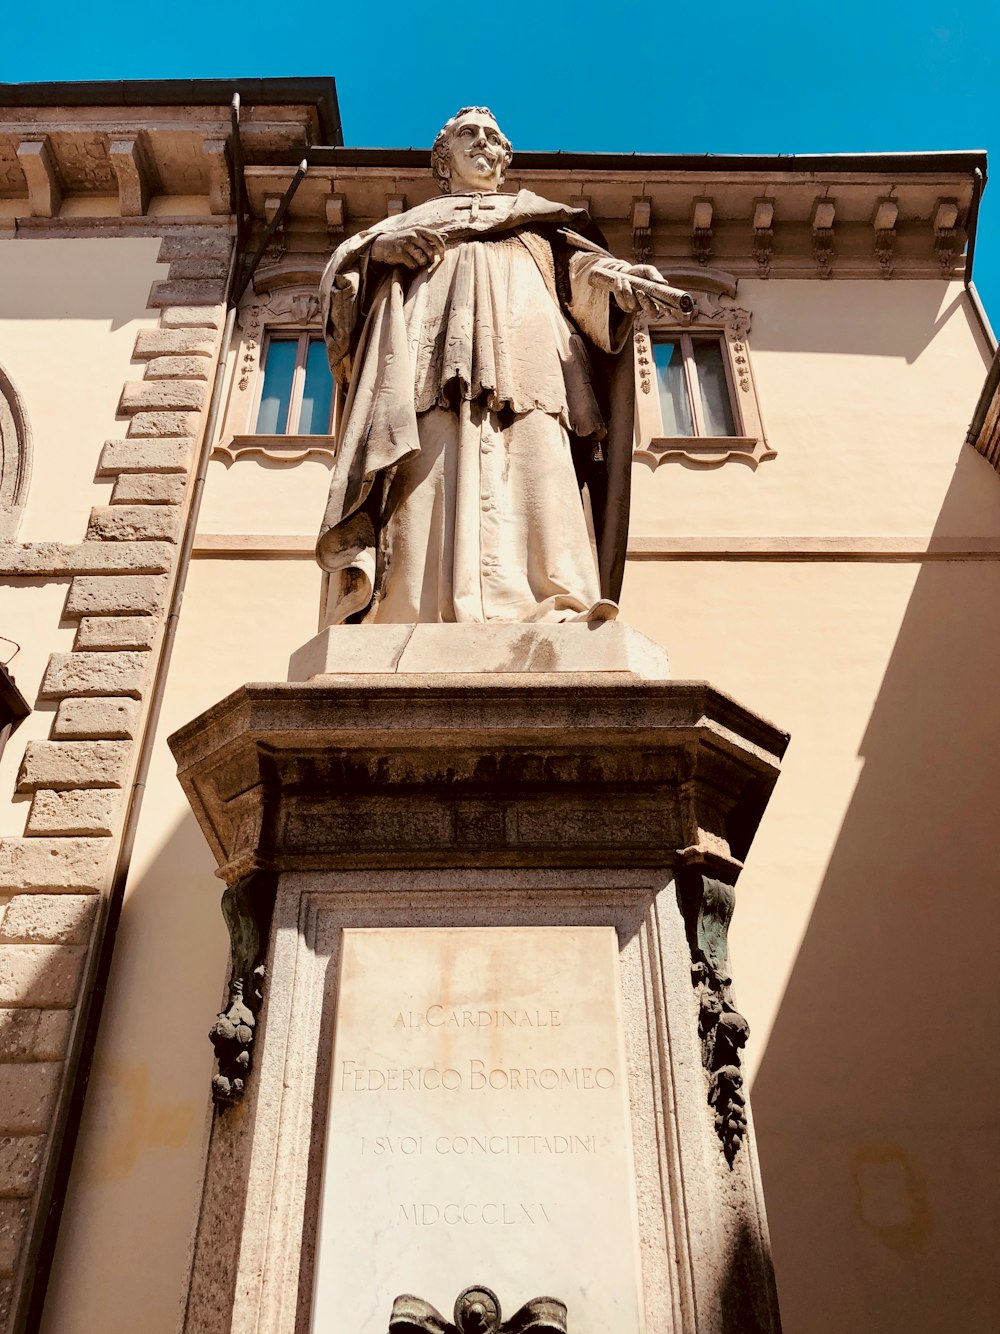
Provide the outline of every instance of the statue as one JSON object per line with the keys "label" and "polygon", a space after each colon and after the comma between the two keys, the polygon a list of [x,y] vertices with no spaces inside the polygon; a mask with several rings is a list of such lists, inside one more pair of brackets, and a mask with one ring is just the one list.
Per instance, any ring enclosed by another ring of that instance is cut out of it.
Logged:
{"label": "statue", "polygon": [[317,546],[317,560],[331,575],[330,622],[411,623],[614,619],[624,563],[633,425],[632,321],[637,311],[660,315],[670,305],[690,312],[692,298],[665,285],[656,268],[630,265],[609,255],[585,211],[543,199],[529,191],[499,192],[513,151],[489,110],[469,106],[446,123],[433,145],[432,166],[444,194],[376,224],[339,245],[322,279],[320,301],[331,367],[347,393],[327,510]]}

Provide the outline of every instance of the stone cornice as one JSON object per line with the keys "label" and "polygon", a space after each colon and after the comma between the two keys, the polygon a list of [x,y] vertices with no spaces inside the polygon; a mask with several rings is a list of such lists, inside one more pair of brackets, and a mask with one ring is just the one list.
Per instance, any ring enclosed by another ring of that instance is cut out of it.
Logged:
{"label": "stone cornice", "polygon": [[[986,170],[984,152],[787,156],[744,156],[518,153],[505,189],[529,188],[547,197],[587,207],[621,256],[669,267],[678,263],[721,267],[737,277],[858,278],[961,278],[976,198],[975,174]],[[0,85],[0,231],[39,235],[69,229],[136,235],[150,228],[168,229],[181,214],[185,222],[230,222],[230,113],[222,85],[193,83],[102,85],[125,93],[91,105],[75,85],[61,102],[54,84],[50,103],[27,105],[25,89],[8,98]],[[327,254],[340,239],[397,209],[421,202],[436,193],[425,150],[352,149],[318,143],[331,117],[315,90],[295,101],[297,86],[325,81],[252,81],[259,99],[244,101],[241,125],[249,205],[262,221],[289,184],[295,165],[305,154],[310,168],[290,207],[280,241],[289,253]]]}

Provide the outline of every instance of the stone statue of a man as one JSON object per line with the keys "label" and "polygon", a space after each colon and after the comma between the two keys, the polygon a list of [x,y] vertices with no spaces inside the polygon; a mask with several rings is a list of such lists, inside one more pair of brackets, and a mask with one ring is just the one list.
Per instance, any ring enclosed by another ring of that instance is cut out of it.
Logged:
{"label": "stone statue of a man", "polygon": [[432,165],[444,194],[351,237],[336,250],[323,277],[320,294],[331,367],[347,393],[329,501],[317,548],[318,563],[331,574],[329,620],[378,622],[558,621],[613,618],[623,565],[632,434],[631,320],[637,309],[654,312],[688,299],[664,285],[658,271],[614,260],[596,240],[585,211],[542,199],[529,191],[500,193],[512,148],[487,108],[464,108],[443,127],[433,146]]}

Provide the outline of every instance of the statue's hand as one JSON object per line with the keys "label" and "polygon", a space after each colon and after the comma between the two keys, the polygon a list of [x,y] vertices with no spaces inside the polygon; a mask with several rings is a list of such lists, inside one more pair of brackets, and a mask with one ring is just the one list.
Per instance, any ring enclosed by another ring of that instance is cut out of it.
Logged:
{"label": "statue's hand", "polygon": [[371,258],[377,262],[388,265],[401,265],[413,270],[430,265],[443,256],[445,247],[444,238],[440,233],[426,227],[415,227],[378,236],[373,242],[370,250]]}
{"label": "statue's hand", "polygon": [[620,262],[614,264],[604,263],[596,265],[590,281],[610,291],[614,302],[626,313],[633,314],[640,311],[650,317],[659,318],[670,312],[678,312],[689,317],[694,308],[694,301],[688,293],[667,284],[658,270],[651,265],[630,265]]}

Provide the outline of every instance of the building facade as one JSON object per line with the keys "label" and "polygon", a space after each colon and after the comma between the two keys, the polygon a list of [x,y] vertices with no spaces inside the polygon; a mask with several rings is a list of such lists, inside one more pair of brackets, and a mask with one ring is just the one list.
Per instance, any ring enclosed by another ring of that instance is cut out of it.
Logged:
{"label": "building facade", "polygon": [[[506,184],[588,209],[618,256],[651,264],[697,298],[694,318],[640,325],[635,335],[636,430],[623,618],[668,649],[675,678],[706,679],[792,733],[785,766],[741,878],[731,937],[740,1005],[752,1028],[747,1060],[784,1327],[792,1334],[985,1328],[997,1221],[988,1147],[997,1092],[988,984],[999,922],[990,891],[1000,840],[990,797],[999,776],[1000,723],[989,701],[1000,639],[1000,482],[994,470],[995,383],[975,409],[995,346],[968,277],[986,161],[981,153],[750,158],[519,153]],[[212,83],[18,86],[0,89],[0,618],[9,726],[0,762],[0,1260],[6,1329],[64,1334],[182,1327],[211,1119],[209,1027],[227,982],[228,944],[211,857],[177,782],[166,736],[243,682],[285,680],[289,656],[323,624],[325,589],[312,552],[326,499],[339,404],[325,360],[316,287],[331,250],[351,232],[434,194],[426,152],[343,148],[332,80],[262,80]]]}

